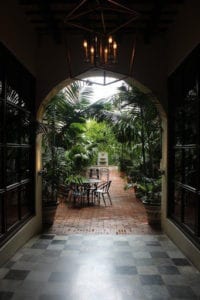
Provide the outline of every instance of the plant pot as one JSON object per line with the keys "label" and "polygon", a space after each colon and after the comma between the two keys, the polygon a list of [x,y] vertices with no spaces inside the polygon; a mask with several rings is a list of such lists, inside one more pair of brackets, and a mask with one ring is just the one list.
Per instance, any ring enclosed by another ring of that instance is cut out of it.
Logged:
{"label": "plant pot", "polygon": [[161,207],[160,205],[156,205],[144,203],[144,206],[146,211],[148,223],[150,225],[157,226],[161,226]]}
{"label": "plant pot", "polygon": [[43,224],[46,225],[52,225],[54,221],[55,216],[57,208],[57,204],[55,205],[43,206],[42,211],[42,216]]}

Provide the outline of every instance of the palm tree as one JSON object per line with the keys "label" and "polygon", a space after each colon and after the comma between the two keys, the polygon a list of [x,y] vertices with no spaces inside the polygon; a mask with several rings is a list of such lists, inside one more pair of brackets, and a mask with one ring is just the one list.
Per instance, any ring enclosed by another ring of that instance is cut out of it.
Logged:
{"label": "palm tree", "polygon": [[[81,134],[85,131],[84,126],[86,121],[84,116],[84,112],[89,104],[89,101],[92,96],[92,90],[87,86],[82,84],[82,82],[74,82],[56,95],[51,100],[47,106],[46,109],[43,120],[43,128],[45,133],[43,140],[43,165],[47,172],[46,177],[47,185],[50,184],[51,195],[54,195],[62,177],[66,177],[73,172],[73,170],[76,166],[76,162],[78,159],[78,153],[74,153],[74,163],[72,163],[72,159],[70,159],[70,153],[65,153],[71,149],[71,155],[78,144],[81,144]],[[86,159],[86,156],[82,155],[82,160]],[[83,149],[79,147],[79,152]],[[54,196],[49,197],[54,199]]]}
{"label": "palm tree", "polygon": [[[145,94],[135,87],[129,87],[129,90],[124,86],[119,90],[119,94],[109,99],[101,100],[97,107],[93,106],[93,114],[99,121],[106,120],[112,127],[117,139],[121,144],[121,154],[122,164],[126,157],[133,160],[133,155],[137,153],[137,160],[140,164],[143,172],[149,176],[153,176],[155,167],[153,166],[160,160],[160,139],[161,135],[160,126],[160,121],[158,113],[151,100],[152,95]],[[108,102],[112,103],[112,105],[108,106]],[[99,107],[101,104],[101,109],[99,112]],[[138,152],[139,154],[140,159],[138,159]],[[105,108],[109,107],[109,111]]]}

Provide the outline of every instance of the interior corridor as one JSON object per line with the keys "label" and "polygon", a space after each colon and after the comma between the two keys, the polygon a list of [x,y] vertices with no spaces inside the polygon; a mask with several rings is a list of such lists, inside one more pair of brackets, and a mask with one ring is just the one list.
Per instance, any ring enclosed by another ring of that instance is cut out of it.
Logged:
{"label": "interior corridor", "polygon": [[23,247],[5,264],[0,269],[0,299],[36,300],[131,300],[200,299],[200,273],[170,240],[159,230],[153,229],[148,226],[144,210],[140,201],[135,199],[132,190],[124,191],[124,180],[113,167],[110,174],[112,182],[110,194],[114,205],[105,207],[103,203],[99,206],[86,207],[79,209],[69,208],[65,202],[60,203],[54,217],[54,224],[48,228],[40,235],[33,238]]}

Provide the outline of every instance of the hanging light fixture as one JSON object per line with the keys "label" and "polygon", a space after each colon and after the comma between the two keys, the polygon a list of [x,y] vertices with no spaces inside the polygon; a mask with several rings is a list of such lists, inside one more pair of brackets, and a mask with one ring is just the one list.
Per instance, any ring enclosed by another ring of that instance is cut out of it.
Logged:
{"label": "hanging light fixture", "polygon": [[[130,28],[130,25],[138,19],[140,15],[137,11],[120,3],[115,0],[81,0],[78,4],[74,5],[74,8],[65,17],[63,27],[78,33],[81,38],[80,45],[84,60],[84,63],[88,65],[90,69],[93,67],[101,69],[114,70],[113,66],[118,63],[120,56],[119,49],[120,51],[120,46],[118,43],[122,36],[122,31],[126,26],[128,32]],[[70,52],[69,46],[67,46],[68,52],[67,58],[69,69],[71,69]],[[135,42],[132,51],[130,68],[132,71],[133,60],[134,56]]]}
{"label": "hanging light fixture", "polygon": [[84,55],[84,59],[85,63],[88,63],[92,65],[98,66],[116,64],[117,62],[117,51],[118,46],[116,40],[110,35],[108,36],[94,35],[86,39],[84,39],[83,43]]}

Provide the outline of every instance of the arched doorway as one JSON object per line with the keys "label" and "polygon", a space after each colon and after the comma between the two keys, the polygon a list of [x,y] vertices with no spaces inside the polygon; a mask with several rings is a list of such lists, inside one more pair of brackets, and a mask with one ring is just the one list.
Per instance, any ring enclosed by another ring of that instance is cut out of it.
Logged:
{"label": "arched doorway", "polygon": [[[160,165],[163,174],[162,183],[162,206],[164,212],[164,210],[166,199],[166,178],[164,173],[164,169],[166,168],[166,123],[166,117],[161,105],[160,104],[156,97],[152,98],[155,107],[156,107],[159,113],[160,117],[162,121],[162,159]],[[45,106],[52,97],[52,96],[56,94],[61,88],[66,86],[66,84],[69,84],[74,81],[70,80],[68,80],[62,83],[53,90],[52,91],[46,98],[40,108],[38,112],[38,119],[41,118],[45,110]],[[150,93],[150,91],[145,87],[141,84],[131,78],[127,78],[126,81],[127,84],[134,84],[138,89],[144,93]],[[38,149],[38,154],[40,157],[40,149]],[[81,78],[84,78],[84,74],[82,74]],[[41,159],[39,156],[39,161],[41,161]],[[117,79],[117,74],[115,74],[115,75]],[[93,74],[89,75],[92,76],[92,75]]]}

